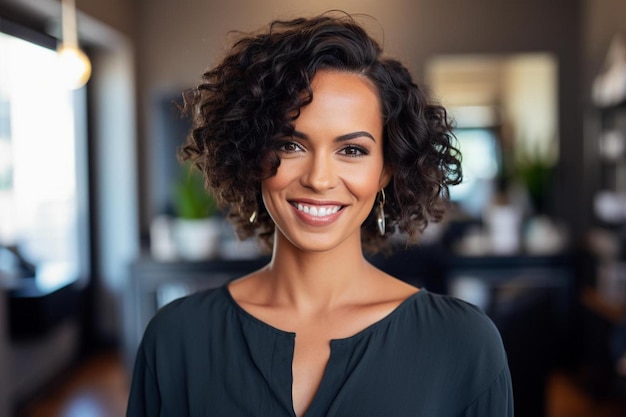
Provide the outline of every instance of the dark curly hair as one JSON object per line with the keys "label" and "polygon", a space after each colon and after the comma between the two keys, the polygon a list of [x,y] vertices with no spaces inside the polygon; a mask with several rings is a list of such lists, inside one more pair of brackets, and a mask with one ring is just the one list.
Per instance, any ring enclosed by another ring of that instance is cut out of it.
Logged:
{"label": "dark curly hair", "polygon": [[[362,225],[362,243],[367,251],[376,252],[393,233],[400,232],[415,241],[430,221],[439,221],[443,216],[449,196],[448,187],[461,181],[460,155],[455,145],[450,122],[443,107],[432,102],[425,90],[414,83],[408,70],[397,60],[382,57],[382,49],[350,15],[326,13],[316,17],[272,22],[265,31],[242,36],[218,65],[204,73],[202,81],[198,86],[183,93],[185,114],[192,116],[193,124],[186,142],[179,150],[179,160],[192,162],[204,175],[207,190],[214,194],[221,206],[229,209],[228,215],[241,239],[257,235],[267,246],[271,247],[274,225],[261,200],[261,181],[275,174],[280,163],[275,144],[277,138],[291,135],[300,109],[313,100],[311,82],[318,69],[329,69],[357,73],[365,76],[376,86],[382,105],[384,159],[393,174],[390,184],[385,188],[386,202],[384,207],[387,231],[382,237],[377,230],[374,210]],[[254,212],[257,220],[249,221]]]}

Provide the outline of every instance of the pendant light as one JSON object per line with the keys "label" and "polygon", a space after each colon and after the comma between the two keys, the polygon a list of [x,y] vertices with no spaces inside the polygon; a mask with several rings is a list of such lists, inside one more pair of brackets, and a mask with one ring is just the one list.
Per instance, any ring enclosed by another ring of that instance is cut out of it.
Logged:
{"label": "pendant light", "polygon": [[59,61],[59,74],[64,84],[70,89],[77,89],[85,85],[91,74],[91,64],[88,58],[78,45],[77,26],[75,0],[61,0],[62,8],[62,41],[57,50]]}

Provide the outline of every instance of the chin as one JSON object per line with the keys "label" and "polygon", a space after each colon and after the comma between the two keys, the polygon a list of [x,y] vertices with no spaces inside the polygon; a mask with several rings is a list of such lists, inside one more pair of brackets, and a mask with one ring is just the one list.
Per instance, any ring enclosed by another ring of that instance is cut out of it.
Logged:
{"label": "chin", "polygon": [[[329,234],[307,234],[305,235],[299,234],[295,236],[282,235],[285,242],[303,252],[319,253],[331,251],[339,248],[344,245],[348,246],[353,237],[349,237],[342,239],[336,236],[329,236]],[[360,246],[360,234],[357,238]]]}

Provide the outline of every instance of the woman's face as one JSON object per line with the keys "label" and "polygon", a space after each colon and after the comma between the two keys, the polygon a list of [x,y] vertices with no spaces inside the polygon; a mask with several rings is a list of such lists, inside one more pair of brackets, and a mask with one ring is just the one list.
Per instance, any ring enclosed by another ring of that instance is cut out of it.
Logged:
{"label": "woman's face", "polygon": [[322,70],[317,72],[312,81],[313,101],[302,109],[294,124],[295,131],[292,137],[282,138],[278,148],[281,162],[276,174],[262,182],[262,194],[265,205],[276,226],[278,241],[283,237],[299,249],[309,251],[326,251],[348,242],[360,246],[360,228],[372,209],[378,191],[388,183],[391,175],[384,165],[383,150],[383,125],[379,98],[375,86],[366,78],[353,73]]}

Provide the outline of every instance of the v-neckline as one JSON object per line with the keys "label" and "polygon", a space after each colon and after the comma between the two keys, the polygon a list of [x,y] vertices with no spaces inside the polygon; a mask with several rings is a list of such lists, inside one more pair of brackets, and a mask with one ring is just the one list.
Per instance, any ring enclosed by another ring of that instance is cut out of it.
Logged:
{"label": "v-neckline", "polygon": [[[403,300],[393,309],[387,314],[378,320],[373,322],[354,334],[343,338],[329,339],[329,356],[324,368],[323,374],[318,386],[305,412],[301,417],[312,417],[317,415],[312,413],[319,409],[320,395],[328,390],[329,380],[329,373],[336,359],[338,351],[343,351],[351,345],[375,331],[386,323],[392,320],[403,310],[410,304],[413,299],[420,297],[422,293],[426,293],[426,289],[421,289],[411,294]],[[293,363],[295,352],[295,346],[297,334],[298,333],[281,329],[260,319],[242,307],[235,299],[226,284],[222,288],[229,302],[238,313],[242,317],[256,326],[278,335],[290,341],[291,359],[289,364],[290,376],[289,395],[291,411],[293,417],[298,417],[295,412],[294,408],[293,393]]]}
{"label": "v-neckline", "polygon": [[[358,339],[368,334],[387,322],[391,320],[414,299],[427,292],[425,289],[420,289],[404,299],[393,309],[387,314],[381,318],[371,323],[352,335],[346,337],[330,339],[329,342],[332,354],[332,349],[333,345],[348,343]],[[246,318],[254,323],[271,331],[276,332],[285,336],[296,337],[296,332],[284,330],[274,326],[260,319],[248,311],[239,304],[232,295],[227,284],[222,286],[222,290],[225,292],[228,299],[233,307]]]}

